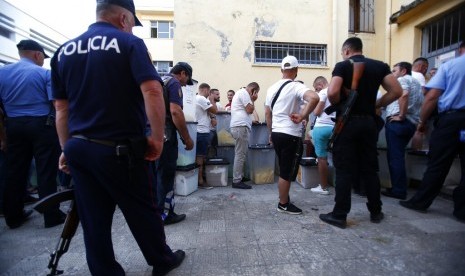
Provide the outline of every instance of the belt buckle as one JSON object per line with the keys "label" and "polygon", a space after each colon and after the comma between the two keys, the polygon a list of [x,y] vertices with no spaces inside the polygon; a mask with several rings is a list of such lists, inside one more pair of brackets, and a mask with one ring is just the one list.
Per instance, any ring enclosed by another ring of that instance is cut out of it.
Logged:
{"label": "belt buckle", "polygon": [[129,149],[127,145],[116,145],[116,155],[119,156],[127,156],[129,153]]}

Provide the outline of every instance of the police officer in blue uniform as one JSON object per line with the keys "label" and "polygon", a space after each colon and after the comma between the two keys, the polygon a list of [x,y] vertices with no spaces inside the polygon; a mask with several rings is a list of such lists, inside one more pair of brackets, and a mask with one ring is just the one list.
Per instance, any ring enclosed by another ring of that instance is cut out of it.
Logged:
{"label": "police officer in blue uniform", "polygon": [[[142,25],[135,15],[135,7],[132,0],[97,0],[97,22],[91,25],[86,32],[62,45],[55,54],[51,62],[53,93],[56,99],[57,127],[61,145],[64,151],[60,157],[59,168],[73,175],[77,208],[82,225],[88,265],[92,275],[125,275],[124,269],[115,259],[111,237],[112,218],[117,204],[120,209],[148,264],[153,267],[152,275],[164,275],[181,264],[186,254],[181,250],[173,252],[167,244],[160,212],[156,205],[156,200],[150,192],[151,186],[150,169],[146,160],[151,161],[158,159],[162,151],[165,113],[162,92],[162,80],[154,68],[143,40],[132,34],[132,27]],[[145,138],[145,127],[147,119],[151,126],[151,135]]]}
{"label": "police officer in blue uniform", "polygon": [[425,98],[420,113],[420,121],[417,127],[418,132],[423,133],[427,130],[425,123],[432,115],[437,106],[438,114],[434,122],[434,126],[429,143],[429,157],[426,170],[423,176],[422,183],[419,189],[411,199],[404,201],[400,201],[400,205],[406,208],[422,212],[426,212],[434,200],[439,194],[452,164],[455,158],[459,155],[461,166],[461,180],[458,187],[453,190],[454,210],[453,215],[459,220],[465,222],[465,95],[464,91],[465,87],[465,41],[462,41],[458,50],[460,56],[441,65],[433,78],[425,86],[426,91]]}
{"label": "police officer in blue uniform", "polygon": [[[50,82],[50,71],[42,67],[47,56],[42,46],[34,40],[21,40],[17,46],[21,60],[13,64],[7,65],[0,69],[0,105],[3,105],[6,118],[7,149],[6,153],[7,165],[3,206],[6,224],[11,228],[16,228],[22,225],[32,212],[24,210],[24,199],[31,161],[34,157],[37,168],[37,174],[39,198],[43,198],[57,191],[57,165],[60,152],[58,138],[54,123],[54,112]],[[59,205],[55,205],[44,213],[44,219],[45,227],[53,227],[64,222],[65,214],[59,210]]]}
{"label": "police officer in blue uniform", "polygon": [[156,161],[155,168],[156,166],[156,185],[155,189],[159,208],[163,211],[162,216],[165,225],[177,223],[185,219],[186,214],[176,214],[174,211],[175,204],[174,199],[174,185],[176,166],[178,155],[178,141],[176,132],[178,132],[185,145],[185,150],[192,150],[194,146],[193,141],[189,134],[182,108],[183,106],[182,91],[181,87],[187,84],[192,85],[192,68],[187,62],[178,62],[171,70],[169,75],[164,77],[164,95],[166,112],[165,129],[165,140],[162,153],[160,159]]}

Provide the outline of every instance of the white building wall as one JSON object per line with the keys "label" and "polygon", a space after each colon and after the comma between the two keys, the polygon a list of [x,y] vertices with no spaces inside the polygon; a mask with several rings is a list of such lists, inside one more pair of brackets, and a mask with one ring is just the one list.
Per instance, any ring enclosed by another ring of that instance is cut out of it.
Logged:
{"label": "white building wall", "polygon": [[[49,27],[20,10],[13,5],[3,0],[0,0],[0,28],[1,32],[0,39],[0,63],[19,61],[18,49],[17,51],[16,44],[23,39],[31,39],[36,41],[43,46],[46,53],[51,57],[58,47],[68,39],[65,36]],[[49,67],[48,59],[46,60],[44,66],[45,67]],[[4,37],[5,33],[9,33],[8,37]]]}

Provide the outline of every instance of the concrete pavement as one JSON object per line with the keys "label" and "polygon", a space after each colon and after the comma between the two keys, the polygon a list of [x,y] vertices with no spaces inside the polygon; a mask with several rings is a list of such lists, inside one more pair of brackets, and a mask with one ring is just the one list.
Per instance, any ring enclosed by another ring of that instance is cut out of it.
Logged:
{"label": "concrete pavement", "polygon": [[[291,199],[294,204],[305,211],[302,215],[293,216],[277,212],[277,184],[253,185],[253,190],[238,190],[227,187],[218,187],[211,190],[199,190],[186,197],[177,196],[176,213],[187,213],[187,219],[181,223],[165,227],[168,243],[172,249],[184,249],[187,255],[183,264],[169,275],[449,275],[465,275],[465,224],[457,221],[452,215],[453,202],[439,197],[425,215],[401,207],[395,199],[382,197],[385,219],[379,224],[371,224],[365,204],[367,199],[352,195],[352,210],[348,217],[348,228],[343,230],[321,222],[317,215],[333,210],[334,188],[329,196],[317,195],[293,182],[291,189]],[[10,230],[0,218],[0,275],[47,275],[49,256],[57,244],[61,226],[45,230],[41,214],[34,213],[32,218],[18,229]],[[118,209],[114,216],[113,239],[117,259],[125,269],[128,275],[151,275],[152,268],[147,265],[121,213]],[[64,270],[64,275],[90,275],[86,262],[82,231],[79,227],[68,251],[60,260],[59,268]],[[66,210],[67,204],[63,204],[61,209]],[[409,191],[410,197],[415,191]]]}

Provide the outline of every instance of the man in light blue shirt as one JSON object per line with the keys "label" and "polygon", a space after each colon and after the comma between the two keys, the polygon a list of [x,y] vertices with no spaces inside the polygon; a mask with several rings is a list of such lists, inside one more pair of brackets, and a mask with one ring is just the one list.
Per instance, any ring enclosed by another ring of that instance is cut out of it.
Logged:
{"label": "man in light blue shirt", "polygon": [[455,189],[453,193],[454,205],[454,216],[460,220],[465,221],[465,104],[465,41],[460,44],[459,52],[460,56],[440,66],[436,74],[425,87],[427,91],[420,113],[420,121],[416,130],[422,133],[426,130],[425,123],[437,105],[438,111],[438,117],[435,121],[435,127],[431,135],[430,142],[429,158],[426,171],[424,174],[421,186],[415,195],[409,201],[400,201],[401,205],[407,208],[423,212],[427,210],[437,195],[439,194],[445,179],[454,160],[458,154],[460,158],[462,175],[460,184]]}
{"label": "man in light blue shirt", "polygon": [[[50,71],[43,68],[44,59],[48,57],[41,46],[33,40],[22,40],[17,46],[20,58],[19,62],[0,68],[0,101],[3,106],[6,117],[7,155],[7,170],[4,193],[4,201],[3,205],[6,224],[12,229],[21,226],[33,212],[24,210],[24,192],[32,157],[36,162],[39,198],[43,198],[57,191],[57,184],[56,180],[58,168],[58,159],[61,151],[55,126],[54,109],[52,104]],[[44,213],[45,228],[58,225],[64,222],[65,214],[59,210],[58,204]]]}

